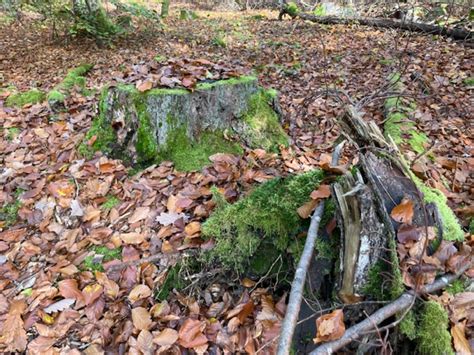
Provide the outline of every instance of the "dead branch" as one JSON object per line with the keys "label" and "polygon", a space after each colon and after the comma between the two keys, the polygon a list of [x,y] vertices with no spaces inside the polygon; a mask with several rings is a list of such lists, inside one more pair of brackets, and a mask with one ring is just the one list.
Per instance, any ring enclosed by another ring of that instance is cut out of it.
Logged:
{"label": "dead branch", "polygon": [[302,300],[307,271],[310,264],[320,223],[324,209],[324,201],[322,199],[313,214],[307,236],[303,252],[299,261],[292,284],[288,305],[281,329],[277,353],[279,355],[284,355],[289,354],[290,348],[299,313]]}
{"label": "dead branch", "polygon": [[[380,309],[363,321],[346,330],[344,334],[340,339],[326,343],[318,347],[309,354],[311,355],[320,355],[331,354],[349,344],[361,336],[372,331],[382,322],[397,314],[406,310],[417,297],[417,292],[410,290],[401,295],[398,299]],[[457,274],[447,274],[439,278],[434,282],[421,288],[420,293],[430,294],[442,289],[443,289],[457,279],[474,264],[471,262],[463,267]]]}
{"label": "dead branch", "polygon": [[410,22],[378,18],[342,18],[330,16],[322,17],[310,14],[300,12],[296,15],[301,19],[322,24],[343,24],[345,25],[355,23],[362,25],[383,28],[390,28],[413,32],[440,35],[452,38],[458,40],[464,40],[467,42],[472,42],[474,38],[474,32],[456,28],[450,28],[429,24],[414,22]]}

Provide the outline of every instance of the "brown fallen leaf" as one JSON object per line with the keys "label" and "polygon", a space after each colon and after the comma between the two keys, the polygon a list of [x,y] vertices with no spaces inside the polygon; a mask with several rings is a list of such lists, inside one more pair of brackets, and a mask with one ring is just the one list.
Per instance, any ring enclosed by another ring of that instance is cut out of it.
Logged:
{"label": "brown fallen leaf", "polygon": [[132,317],[133,325],[134,325],[136,329],[141,330],[148,329],[152,323],[151,316],[147,309],[143,307],[137,307],[132,309]]}
{"label": "brown fallen leaf", "polygon": [[24,328],[24,323],[21,317],[27,306],[24,300],[12,300],[11,302],[9,311],[6,317],[5,323],[3,325],[2,335],[0,338],[0,342],[6,345],[5,352],[21,352],[25,350],[27,345],[27,337],[26,332]]}
{"label": "brown fallen leaf", "polygon": [[200,222],[195,221],[190,223],[185,227],[185,232],[188,237],[194,236],[200,232],[201,230],[201,226]]}
{"label": "brown fallen leaf", "polygon": [[128,297],[129,301],[133,303],[141,299],[147,298],[151,296],[152,292],[150,288],[146,285],[142,284],[135,286],[130,293]]}
{"label": "brown fallen leaf", "polygon": [[307,202],[297,209],[297,212],[299,216],[303,219],[305,219],[309,217],[314,209],[315,209],[318,203],[318,200],[311,199],[311,200]]}
{"label": "brown fallen leaf", "polygon": [[331,194],[330,187],[329,185],[323,184],[324,185],[320,185],[317,190],[315,190],[311,193],[310,197],[315,200],[320,199],[328,198]]}
{"label": "brown fallen leaf", "polygon": [[165,328],[160,332],[155,335],[154,334],[153,343],[154,343],[161,346],[169,346],[175,344],[178,339],[178,332],[175,330],[171,328]]}
{"label": "brown fallen leaf", "polygon": [[344,316],[342,310],[338,309],[330,313],[317,318],[316,322],[317,328],[317,332],[316,336],[313,340],[315,344],[334,340],[341,338],[345,332],[345,325],[343,321]]}
{"label": "brown fallen leaf", "polygon": [[468,355],[472,354],[469,342],[466,338],[465,331],[465,325],[466,321],[458,323],[457,323],[451,327],[451,334],[453,338],[454,346],[457,354]]}
{"label": "brown fallen leaf", "polygon": [[405,243],[409,241],[418,241],[421,237],[421,235],[419,229],[411,225],[405,224],[401,224],[397,232],[397,238],[400,243]]}
{"label": "brown fallen leaf", "polygon": [[84,295],[84,300],[86,305],[90,305],[91,304],[100,297],[103,291],[103,287],[99,284],[98,283],[94,283],[85,287],[82,291],[83,297]]}
{"label": "brown fallen leaf", "polygon": [[122,241],[126,244],[141,244],[145,239],[145,234],[143,233],[131,232],[129,233],[121,233],[119,236]]}
{"label": "brown fallen leaf", "polygon": [[141,352],[145,355],[149,355],[154,354],[153,350],[154,346],[153,341],[153,336],[149,330],[143,329],[139,334],[137,338],[137,345]]}
{"label": "brown fallen leaf", "polygon": [[136,87],[138,91],[143,92],[150,90],[153,86],[153,82],[149,80],[146,80],[142,82],[137,82]]}
{"label": "brown fallen leaf", "polygon": [[138,207],[130,218],[129,217],[128,223],[132,224],[138,222],[142,220],[144,220],[148,217],[150,212],[150,208],[148,207]]}
{"label": "brown fallen leaf", "polygon": [[206,336],[202,332],[205,327],[205,323],[201,322],[202,321],[187,318],[179,330],[178,337],[179,335],[179,344],[186,348],[192,348],[207,344],[208,340]]}
{"label": "brown fallen leaf", "polygon": [[411,224],[414,214],[413,202],[409,199],[408,198],[404,198],[399,205],[395,206],[392,210],[390,215],[397,223]]}
{"label": "brown fallen leaf", "polygon": [[67,298],[71,298],[83,304],[84,304],[84,297],[83,293],[79,290],[77,281],[73,279],[67,279],[60,281],[58,284],[59,291],[61,295],[62,296],[67,299]]}

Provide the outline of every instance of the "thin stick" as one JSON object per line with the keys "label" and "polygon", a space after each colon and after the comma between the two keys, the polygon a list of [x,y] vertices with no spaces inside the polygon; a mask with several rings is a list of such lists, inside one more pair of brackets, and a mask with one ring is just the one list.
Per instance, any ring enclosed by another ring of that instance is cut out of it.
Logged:
{"label": "thin stick", "polygon": [[282,325],[278,346],[277,355],[285,355],[289,354],[292,340],[300,309],[302,300],[307,271],[313,254],[317,234],[324,209],[324,200],[322,200],[317,207],[311,219],[311,223],[308,232],[303,252],[298,264],[292,284],[287,310]]}
{"label": "thin stick", "polygon": [[[412,303],[418,294],[412,290],[410,290],[401,295],[398,299],[378,310],[363,321],[346,330],[346,331],[342,337],[334,341],[328,342],[318,347],[309,354],[312,355],[322,355],[331,354],[354,341],[361,336],[370,332],[374,331],[374,326],[376,326],[382,322],[398,313],[405,311]],[[431,293],[443,289],[457,279],[468,269],[472,266],[472,262],[465,265],[457,274],[447,274],[439,278],[434,282],[420,289],[420,291],[424,293]]]}

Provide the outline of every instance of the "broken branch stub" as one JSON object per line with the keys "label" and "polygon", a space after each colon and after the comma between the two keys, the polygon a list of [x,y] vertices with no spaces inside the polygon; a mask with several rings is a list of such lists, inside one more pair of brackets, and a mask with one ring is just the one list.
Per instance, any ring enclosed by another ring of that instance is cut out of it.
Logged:
{"label": "broken branch stub", "polygon": [[260,88],[255,77],[243,77],[198,84],[193,92],[183,89],[153,89],[142,92],[131,85],[118,85],[104,89],[100,104],[100,115],[93,124],[87,138],[89,142],[95,135],[95,141],[89,144],[93,150],[101,150],[113,157],[120,158],[133,165],[145,166],[167,160],[173,161],[178,170],[186,171],[199,170],[204,166],[210,164],[209,156],[218,153],[241,154],[242,150],[241,144],[254,148],[262,148],[269,151],[277,150],[279,144],[288,145],[288,138],[280,125],[275,91]]}

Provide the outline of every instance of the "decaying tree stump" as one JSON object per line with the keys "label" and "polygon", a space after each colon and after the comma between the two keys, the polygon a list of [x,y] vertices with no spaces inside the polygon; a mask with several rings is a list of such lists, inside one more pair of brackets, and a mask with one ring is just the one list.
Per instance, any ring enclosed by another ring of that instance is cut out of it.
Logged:
{"label": "decaying tree stump", "polygon": [[183,89],[154,89],[141,92],[131,85],[122,85],[112,86],[104,90],[100,104],[100,116],[94,123],[88,135],[88,141],[96,135],[96,139],[91,145],[94,150],[101,150],[114,157],[118,157],[132,164],[145,165],[171,159],[178,170],[197,170],[209,163],[208,157],[216,153],[241,153],[241,143],[253,148],[262,148],[269,151],[277,149],[279,144],[288,145],[288,138],[280,125],[275,91],[260,88],[255,77],[241,77],[231,79],[199,84],[193,92]]}

